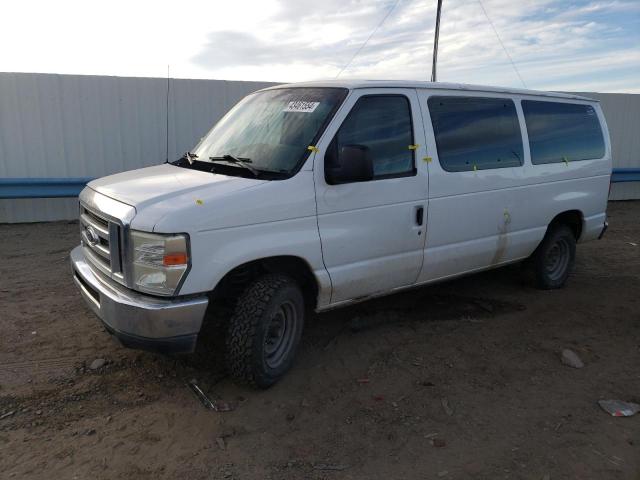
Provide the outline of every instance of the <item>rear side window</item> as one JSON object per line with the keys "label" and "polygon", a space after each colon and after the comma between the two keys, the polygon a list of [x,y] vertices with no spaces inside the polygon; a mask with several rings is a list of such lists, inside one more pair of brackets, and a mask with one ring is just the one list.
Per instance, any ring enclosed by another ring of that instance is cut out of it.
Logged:
{"label": "rear side window", "polygon": [[521,166],[523,162],[523,146],[519,123],[514,102],[508,99],[452,96],[434,96],[429,98],[428,105],[435,136],[439,160],[443,169],[450,172],[490,169]]}
{"label": "rear side window", "polygon": [[414,175],[415,171],[413,150],[409,149],[413,142],[413,133],[410,104],[406,96],[399,95],[374,95],[361,97],[357,102],[341,126],[329,147],[325,161],[330,165],[341,165],[340,153],[345,145],[361,145],[368,148],[372,156],[374,179],[388,178]]}
{"label": "rear side window", "polygon": [[595,109],[589,105],[572,104],[555,102],[522,100],[522,106],[528,133],[532,164],[542,164],[603,158],[605,151],[603,135]]}

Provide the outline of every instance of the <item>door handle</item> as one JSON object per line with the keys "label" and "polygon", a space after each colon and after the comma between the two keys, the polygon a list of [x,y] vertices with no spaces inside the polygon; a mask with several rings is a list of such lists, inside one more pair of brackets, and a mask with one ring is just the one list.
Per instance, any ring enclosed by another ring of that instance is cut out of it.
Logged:
{"label": "door handle", "polygon": [[416,208],[416,218],[415,218],[417,226],[421,226],[423,225],[424,213],[424,207],[420,206]]}

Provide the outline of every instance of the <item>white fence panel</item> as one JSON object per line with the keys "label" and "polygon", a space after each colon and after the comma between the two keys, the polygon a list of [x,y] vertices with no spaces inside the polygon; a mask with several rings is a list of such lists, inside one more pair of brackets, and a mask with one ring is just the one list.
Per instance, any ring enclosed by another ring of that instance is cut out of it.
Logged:
{"label": "white fence panel", "polygon": [[[59,178],[98,177],[122,171],[162,163],[166,157],[166,79],[38,74],[0,73],[0,178]],[[169,117],[169,159],[173,160],[194,145],[224,113],[246,94],[273,84],[264,82],[171,79]],[[77,200],[65,198],[47,199],[0,199],[0,222],[21,222],[72,219],[77,218]]]}
{"label": "white fence panel", "polygon": [[[162,163],[166,157],[166,79],[42,74],[0,73],[0,178],[67,178],[98,177],[121,171]],[[225,112],[246,94],[273,84],[264,82],[171,79],[170,84],[169,123],[169,159],[173,160],[192,147]],[[600,100],[608,122],[611,137],[614,168],[640,168],[640,94],[604,94],[587,92],[581,94]],[[75,219],[77,215],[77,200],[68,198],[45,199],[0,199],[0,222],[21,222]],[[614,184],[611,199],[640,198],[640,182]]]}
{"label": "white fence panel", "polygon": [[[606,117],[611,140],[613,164],[613,168],[640,168],[640,94],[587,93],[581,95],[599,100]],[[611,190],[610,199],[615,200],[640,199],[640,182],[629,182],[627,183],[614,183]]]}

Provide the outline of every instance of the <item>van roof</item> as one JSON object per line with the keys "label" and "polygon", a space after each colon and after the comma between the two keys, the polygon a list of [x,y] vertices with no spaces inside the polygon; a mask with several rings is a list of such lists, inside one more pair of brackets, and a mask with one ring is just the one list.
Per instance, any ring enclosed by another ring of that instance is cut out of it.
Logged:
{"label": "van roof", "polygon": [[454,83],[402,80],[368,80],[346,79],[344,80],[326,80],[295,83],[279,85],[265,89],[266,90],[287,87],[339,87],[351,89],[356,89],[380,87],[391,88],[408,88],[438,90],[456,90],[476,92],[485,92],[514,94],[538,96],[584,100],[599,102],[597,100],[582,96],[561,92],[551,92],[512,88]]}

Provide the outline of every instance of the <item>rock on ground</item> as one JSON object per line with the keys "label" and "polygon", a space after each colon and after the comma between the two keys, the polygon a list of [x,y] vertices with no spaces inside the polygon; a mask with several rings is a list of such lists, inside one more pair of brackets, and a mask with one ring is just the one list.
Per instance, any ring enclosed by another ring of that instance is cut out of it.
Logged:
{"label": "rock on ground", "polygon": [[99,359],[95,359],[90,365],[89,368],[92,370],[96,370],[104,366],[106,362],[105,359],[101,358],[97,358]]}
{"label": "rock on ground", "polygon": [[583,368],[584,364],[578,355],[573,351],[569,349],[564,349],[561,355],[561,359],[562,363],[568,366],[575,368]]}

